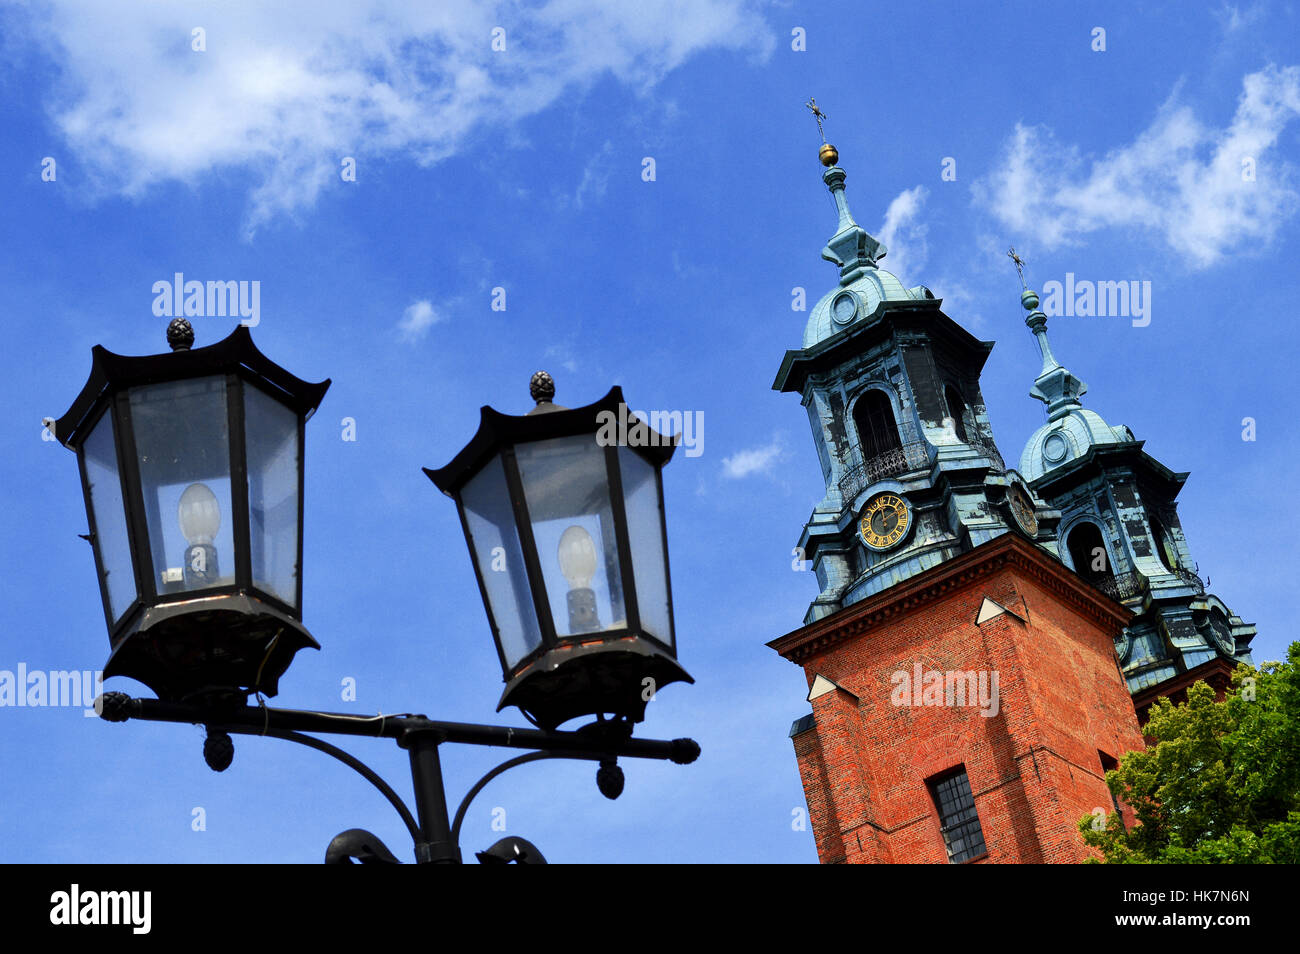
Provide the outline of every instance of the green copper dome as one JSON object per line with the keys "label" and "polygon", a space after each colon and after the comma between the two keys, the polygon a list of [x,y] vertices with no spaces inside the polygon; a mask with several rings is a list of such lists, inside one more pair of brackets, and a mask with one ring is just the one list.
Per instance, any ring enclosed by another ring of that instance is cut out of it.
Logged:
{"label": "green copper dome", "polygon": [[907,290],[894,274],[874,266],[868,266],[858,270],[858,277],[826,294],[812,309],[803,336],[803,349],[809,349],[851,326],[870,317],[882,301],[907,301],[934,297],[930,290],[922,286]]}
{"label": "green copper dome", "polygon": [[1057,419],[1048,422],[1035,431],[1025,446],[1020,459],[1019,472],[1024,479],[1031,482],[1058,467],[1063,466],[1082,456],[1094,445],[1106,445],[1135,440],[1131,432],[1126,426],[1111,427],[1097,412],[1081,407],[1075,407]]}

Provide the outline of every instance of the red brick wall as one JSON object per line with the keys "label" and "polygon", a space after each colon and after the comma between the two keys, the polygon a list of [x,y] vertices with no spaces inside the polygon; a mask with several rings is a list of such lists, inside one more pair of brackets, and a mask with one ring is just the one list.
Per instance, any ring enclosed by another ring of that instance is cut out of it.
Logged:
{"label": "red brick wall", "polygon": [[[1098,749],[1115,758],[1144,745],[1133,707],[1115,658],[1112,640],[1119,624],[1090,609],[1054,580],[1013,561],[895,614],[800,661],[811,685],[817,673],[844,687],[813,700],[815,727],[793,738],[820,859],[824,862],[947,862],[938,813],[925,782],[935,774],[963,765],[967,771],[991,862],[1076,862],[1087,855],[1077,830],[1077,820],[1097,807],[1112,811],[1112,801],[1104,783]],[[895,671],[912,673],[918,661],[923,670],[997,672],[999,712],[989,718],[977,706],[900,705],[891,701]],[[986,595],[1027,620],[1003,613],[977,626],[974,621]]]}

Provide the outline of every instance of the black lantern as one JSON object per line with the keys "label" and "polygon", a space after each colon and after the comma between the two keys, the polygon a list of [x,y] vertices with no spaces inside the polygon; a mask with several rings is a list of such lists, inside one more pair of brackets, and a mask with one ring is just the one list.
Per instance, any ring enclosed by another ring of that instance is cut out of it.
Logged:
{"label": "black lantern", "polygon": [[546,730],[583,714],[608,714],[639,723],[654,692],[675,681],[694,682],[676,660],[661,471],[675,450],[675,439],[658,434],[629,414],[618,386],[589,406],[569,410],[553,404],[554,384],[545,372],[537,373],[530,389],[538,405],[525,416],[509,416],[483,406],[478,433],[445,468],[424,471],[439,489],[456,500],[507,684],[497,710],[513,704]]}
{"label": "black lantern", "polygon": [[320,648],[301,623],[304,422],[315,410],[331,382],[305,383],[263,356],[242,324],[222,342],[190,351],[194,333],[187,320],[175,319],[167,329],[173,352],[139,357],[116,355],[96,345],[89,379],[69,411],[52,426],[58,439],[78,455],[92,543],[112,649],[104,676],[123,675],[140,680],[164,699],[277,693],[278,679],[301,647]]}

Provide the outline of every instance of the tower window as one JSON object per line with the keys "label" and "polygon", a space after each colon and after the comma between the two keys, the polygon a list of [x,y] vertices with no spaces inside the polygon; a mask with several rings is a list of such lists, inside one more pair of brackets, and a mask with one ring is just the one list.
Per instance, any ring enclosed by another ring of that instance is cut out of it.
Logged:
{"label": "tower window", "polygon": [[1148,514],[1154,548],[1164,567],[1171,572],[1175,570],[1177,563],[1177,556],[1168,533],[1160,520],[1152,512]]}
{"label": "tower window", "polygon": [[881,390],[871,389],[864,393],[856,402],[853,413],[854,421],[857,428],[864,460],[870,460],[902,447],[897,425],[889,398]]}
{"label": "tower window", "polygon": [[950,384],[945,386],[945,396],[949,417],[953,420],[955,432],[958,439],[964,443],[968,442],[965,420],[966,403],[955,387]]}
{"label": "tower window", "polygon": [[931,794],[939,813],[942,833],[950,862],[959,863],[986,853],[986,848],[967,774],[963,768],[930,782]]}
{"label": "tower window", "polygon": [[1082,522],[1071,530],[1067,539],[1067,545],[1076,573],[1093,584],[1106,579],[1112,575],[1108,552],[1106,548],[1100,531],[1096,525],[1090,522]]}

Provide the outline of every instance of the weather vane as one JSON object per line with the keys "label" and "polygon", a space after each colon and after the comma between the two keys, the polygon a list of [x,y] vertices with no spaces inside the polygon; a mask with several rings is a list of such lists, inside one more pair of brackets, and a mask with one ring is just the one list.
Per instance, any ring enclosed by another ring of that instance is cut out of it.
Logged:
{"label": "weather vane", "polygon": [[1023,288],[1027,290],[1027,285],[1025,281],[1023,269],[1026,263],[1016,252],[1013,246],[1008,250],[1007,254],[1014,262]]}
{"label": "weather vane", "polygon": [[824,144],[826,142],[824,132],[822,121],[829,117],[817,105],[814,98],[810,98],[805,105],[812,113],[817,122],[819,133]]}

